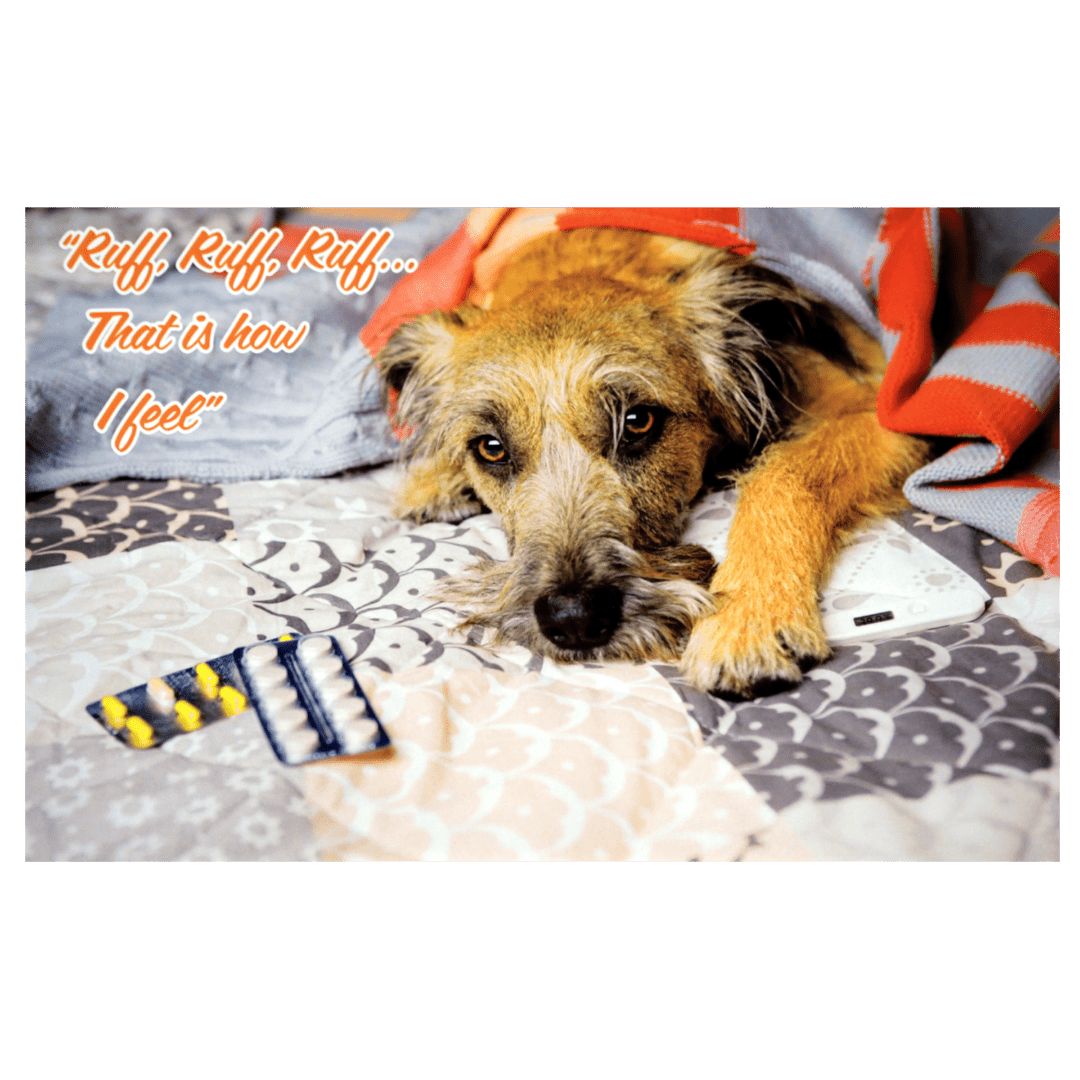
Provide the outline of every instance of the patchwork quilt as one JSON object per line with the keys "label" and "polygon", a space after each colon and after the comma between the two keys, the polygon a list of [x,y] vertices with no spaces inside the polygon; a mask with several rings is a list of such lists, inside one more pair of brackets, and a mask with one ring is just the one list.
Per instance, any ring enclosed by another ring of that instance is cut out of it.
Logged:
{"label": "patchwork quilt", "polygon": [[[386,420],[383,459],[328,475],[209,481],[182,475],[85,477],[29,494],[26,521],[26,857],[30,860],[1054,860],[1058,859],[1059,725],[1058,579],[989,533],[925,509],[900,514],[884,534],[854,540],[892,547],[900,560],[929,548],[940,558],[926,590],[975,583],[989,599],[971,621],[874,642],[843,645],[792,691],[735,704],[685,687],[671,664],[556,665],[519,648],[492,648],[480,632],[461,633],[456,613],[428,596],[431,584],[483,554],[505,556],[505,537],[491,514],[453,524],[410,525],[388,512],[400,474]],[[103,731],[84,708],[103,696],[260,640],[316,631],[335,635],[393,741],[387,750],[290,768],[276,760],[251,710],[148,750],[129,749]],[[46,337],[66,279],[50,272],[45,244],[28,247],[30,379],[47,380],[34,366],[34,344]],[[698,542],[720,547],[735,505],[729,492],[701,498],[689,526]],[[324,313],[329,337],[341,319],[353,333],[373,307],[367,300]],[[30,232],[56,230],[47,220],[32,220]]]}

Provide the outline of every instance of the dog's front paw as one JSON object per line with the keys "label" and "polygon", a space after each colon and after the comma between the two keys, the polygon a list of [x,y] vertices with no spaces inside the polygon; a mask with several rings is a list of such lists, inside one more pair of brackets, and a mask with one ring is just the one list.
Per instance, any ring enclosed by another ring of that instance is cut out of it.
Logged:
{"label": "dog's front paw", "polygon": [[767,684],[799,682],[803,675],[799,661],[824,660],[830,655],[816,603],[801,605],[797,611],[785,613],[781,604],[770,610],[729,597],[718,612],[704,617],[695,624],[680,664],[683,675],[693,688],[745,697],[754,696],[755,689]]}
{"label": "dog's front paw", "polygon": [[438,522],[456,524],[468,518],[484,512],[486,508],[477,500],[468,498],[432,498],[418,505],[399,498],[392,508],[393,516],[419,524]]}
{"label": "dog's front paw", "polygon": [[435,521],[454,523],[483,512],[485,508],[465,481],[463,473],[442,469],[437,463],[423,461],[412,464],[393,508],[394,515],[421,524]]}

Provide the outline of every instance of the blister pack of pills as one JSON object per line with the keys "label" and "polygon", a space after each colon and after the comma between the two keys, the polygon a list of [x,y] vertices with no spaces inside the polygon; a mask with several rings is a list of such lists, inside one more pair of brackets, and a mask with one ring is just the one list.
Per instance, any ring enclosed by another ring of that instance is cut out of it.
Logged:
{"label": "blister pack of pills", "polygon": [[229,654],[149,681],[144,684],[104,698],[87,706],[87,711],[113,735],[133,748],[144,749],[159,745],[172,737],[197,730],[219,720],[238,714],[249,705],[233,656]]}
{"label": "blister pack of pills", "polygon": [[262,725],[277,757],[286,764],[299,764],[321,758],[362,753],[388,745],[390,741],[359,686],[338,643],[331,635],[313,635],[264,643],[235,650],[233,654]]}
{"label": "blister pack of pills", "polygon": [[286,634],[281,639],[236,649],[233,653],[160,677],[88,705],[86,710],[119,740],[136,749],[155,747],[175,736],[194,731],[253,706],[276,756],[285,764],[294,765],[329,757],[363,753],[389,745],[390,740],[359,686],[337,641],[332,636],[315,634],[297,638]]}

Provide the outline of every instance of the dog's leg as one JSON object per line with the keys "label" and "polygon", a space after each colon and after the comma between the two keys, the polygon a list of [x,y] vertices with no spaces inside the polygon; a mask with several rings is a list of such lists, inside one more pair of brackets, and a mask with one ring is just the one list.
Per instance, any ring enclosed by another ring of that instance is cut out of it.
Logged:
{"label": "dog's leg", "polygon": [[483,512],[485,508],[468,485],[467,478],[459,466],[441,466],[436,460],[430,459],[412,463],[393,509],[394,515],[421,523],[433,521],[456,522]]}
{"label": "dog's leg", "polygon": [[829,653],[818,611],[818,592],[846,533],[864,518],[884,514],[904,505],[900,491],[905,477],[924,460],[925,446],[917,440],[882,429],[873,412],[865,411],[807,422],[790,440],[771,445],[741,482],[739,503],[729,536],[727,557],[711,581],[710,590],[717,598],[719,610],[696,623],[681,663],[685,675],[695,688],[749,695],[757,683],[775,680],[797,682],[801,677],[799,659],[825,659]]}

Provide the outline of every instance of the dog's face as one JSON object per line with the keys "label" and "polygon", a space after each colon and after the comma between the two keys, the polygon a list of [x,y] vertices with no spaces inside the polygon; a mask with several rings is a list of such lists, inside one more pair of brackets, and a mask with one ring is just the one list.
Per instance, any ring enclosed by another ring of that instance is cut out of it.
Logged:
{"label": "dog's face", "polygon": [[547,240],[509,271],[489,310],[468,307],[424,317],[398,331],[378,357],[383,379],[400,392],[396,419],[411,432],[405,448],[410,467],[399,510],[418,520],[457,520],[487,507],[501,516],[511,557],[505,562],[483,562],[448,584],[441,594],[470,614],[468,624],[494,627],[496,640],[518,643],[558,660],[676,659],[693,623],[715,605],[705,586],[715,566],[705,549],[679,544],[689,506],[714,463],[734,461],[777,432],[788,381],[781,354],[759,329],[764,317],[776,321],[776,303],[796,310],[805,301],[784,280],[725,253],[639,234],[584,230]]}

